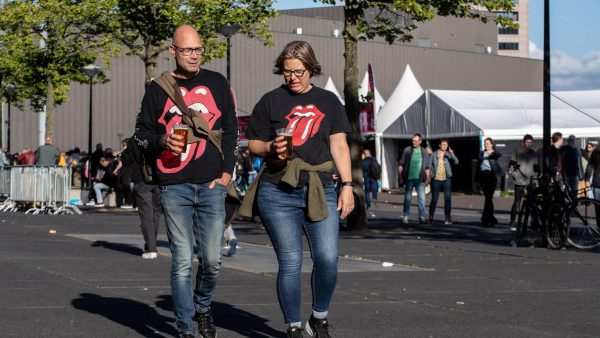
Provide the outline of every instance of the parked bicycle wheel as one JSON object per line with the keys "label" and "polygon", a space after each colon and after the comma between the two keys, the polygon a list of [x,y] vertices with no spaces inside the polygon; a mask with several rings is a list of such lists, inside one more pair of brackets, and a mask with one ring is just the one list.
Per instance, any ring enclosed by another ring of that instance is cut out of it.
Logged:
{"label": "parked bicycle wheel", "polygon": [[569,214],[569,221],[567,242],[577,248],[584,249],[589,249],[600,245],[600,231],[599,227],[600,213],[600,202],[596,200],[587,198],[583,198],[576,201],[576,209],[571,211]]}
{"label": "parked bicycle wheel", "polygon": [[521,246],[523,240],[527,234],[529,218],[531,210],[531,204],[527,198],[523,198],[521,204],[518,215],[516,227],[515,241],[517,244],[517,246]]}
{"label": "parked bicycle wheel", "polygon": [[548,245],[551,249],[559,249],[563,247],[566,241],[568,225],[569,220],[565,211],[565,204],[556,202],[551,204],[546,218],[545,233]]}

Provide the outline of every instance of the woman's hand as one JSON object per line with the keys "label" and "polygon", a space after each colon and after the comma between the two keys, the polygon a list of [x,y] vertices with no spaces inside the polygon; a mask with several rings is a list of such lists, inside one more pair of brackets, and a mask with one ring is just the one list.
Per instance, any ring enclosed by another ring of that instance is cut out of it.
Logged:
{"label": "woman's hand", "polygon": [[340,218],[344,219],[352,212],[355,206],[354,203],[353,187],[349,186],[343,186],[340,194],[338,199],[338,203],[337,210],[340,211]]}
{"label": "woman's hand", "polygon": [[285,141],[284,136],[278,136],[271,142],[270,147],[271,153],[273,153],[277,155],[277,156],[280,160],[284,160],[287,158],[285,154],[287,142]]}

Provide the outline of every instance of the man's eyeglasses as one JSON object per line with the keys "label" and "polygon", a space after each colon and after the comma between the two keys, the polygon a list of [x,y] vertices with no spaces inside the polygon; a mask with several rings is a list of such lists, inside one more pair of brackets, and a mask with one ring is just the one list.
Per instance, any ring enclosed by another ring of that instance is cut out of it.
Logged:
{"label": "man's eyeglasses", "polygon": [[285,70],[282,72],[284,76],[289,78],[293,74],[298,78],[303,76],[307,69],[298,69],[296,70]]}
{"label": "man's eyeglasses", "polygon": [[192,52],[194,52],[198,55],[203,54],[205,50],[206,49],[202,46],[203,47],[191,48],[181,48],[177,46],[173,45],[174,48],[180,53],[185,56],[187,56],[191,55]]}

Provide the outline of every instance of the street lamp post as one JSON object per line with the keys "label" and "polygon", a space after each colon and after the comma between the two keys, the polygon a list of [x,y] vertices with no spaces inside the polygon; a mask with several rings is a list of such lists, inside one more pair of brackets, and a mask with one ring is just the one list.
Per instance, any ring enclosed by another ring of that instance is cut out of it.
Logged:
{"label": "street lamp post", "polygon": [[544,48],[543,71],[543,149],[543,173],[547,175],[549,171],[546,158],[548,156],[551,140],[551,79],[550,56],[550,29],[549,25],[550,23],[549,0],[544,0]]}
{"label": "street lamp post", "polygon": [[83,67],[83,71],[89,78],[89,106],[88,129],[88,175],[89,189],[91,189],[91,181],[92,177],[91,172],[91,165],[92,143],[92,127],[93,105],[93,78],[101,72],[101,68],[95,64],[91,64]]}
{"label": "street lamp post", "polygon": [[227,52],[226,63],[227,67],[226,71],[226,75],[228,83],[231,85],[230,68],[230,55],[231,44],[230,39],[241,27],[240,25],[234,24],[232,25],[228,25],[222,26],[218,29],[219,33],[226,37],[227,43]]}
{"label": "street lamp post", "polygon": [[17,90],[16,86],[12,84],[8,84],[6,88],[7,98],[8,107],[7,110],[7,122],[6,120],[7,129],[6,127],[7,133],[7,153],[11,154],[10,153],[11,149],[10,144],[11,141],[10,136],[10,124],[11,104],[11,100],[12,96],[16,93]]}

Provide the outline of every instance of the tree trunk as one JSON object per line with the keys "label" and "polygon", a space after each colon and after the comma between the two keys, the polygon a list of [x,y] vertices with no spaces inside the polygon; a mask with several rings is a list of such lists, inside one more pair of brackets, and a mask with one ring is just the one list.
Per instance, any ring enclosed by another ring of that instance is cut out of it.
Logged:
{"label": "tree trunk", "polygon": [[46,124],[45,136],[48,137],[54,138],[54,108],[55,103],[54,94],[54,89],[51,77],[48,77],[47,82],[46,103],[45,101],[46,107],[46,120],[45,124]]}
{"label": "tree trunk", "polygon": [[145,86],[147,87],[152,81],[156,77],[155,70],[156,72],[158,54],[160,54],[160,48],[155,46],[149,45],[145,45],[145,53],[142,59],[144,63],[145,67]]}
{"label": "tree trunk", "polygon": [[345,61],[344,72],[344,89],[345,107],[347,115],[351,125],[352,131],[348,138],[350,150],[352,169],[352,179],[355,184],[354,191],[357,198],[354,212],[348,220],[348,225],[351,230],[362,230],[367,228],[367,219],[364,199],[363,176],[360,157],[361,149],[361,140],[359,120],[360,106],[358,95],[358,60],[357,37],[357,27],[355,18],[348,2],[345,7],[344,50],[344,57]]}

